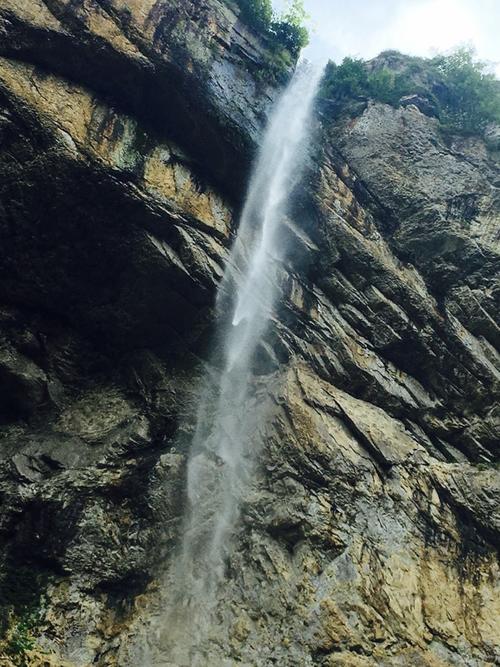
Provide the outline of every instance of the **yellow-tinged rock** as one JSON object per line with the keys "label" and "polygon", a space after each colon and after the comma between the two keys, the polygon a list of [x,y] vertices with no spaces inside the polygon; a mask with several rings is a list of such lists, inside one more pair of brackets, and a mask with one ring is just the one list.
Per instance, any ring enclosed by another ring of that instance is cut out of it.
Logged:
{"label": "yellow-tinged rock", "polygon": [[135,120],[103,104],[85,89],[52,75],[42,75],[32,66],[0,58],[0,85],[37,114],[44,125],[51,129],[60,142],[60,147],[74,159],[84,160],[90,157],[108,169],[125,172],[142,191],[144,196],[151,198],[160,206],[174,207],[181,215],[192,218],[224,237],[229,237],[232,216],[229,207],[218,194],[206,187],[200,188],[198,181],[186,165],[173,156],[172,146],[151,139],[152,148],[145,153],[142,146],[144,131]]}
{"label": "yellow-tinged rock", "polygon": [[38,28],[48,29],[56,31],[62,31],[61,24],[57,19],[49,10],[45,3],[40,0],[2,0],[0,8],[0,11],[7,13],[9,12],[14,14],[21,20]]}

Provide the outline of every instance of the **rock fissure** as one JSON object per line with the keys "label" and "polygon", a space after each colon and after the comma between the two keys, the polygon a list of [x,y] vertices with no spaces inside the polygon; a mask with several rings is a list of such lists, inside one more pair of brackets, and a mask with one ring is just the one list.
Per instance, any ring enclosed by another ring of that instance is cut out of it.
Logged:
{"label": "rock fissure", "polygon": [[[167,574],[175,559],[185,503],[186,457],[199,402],[200,375],[214,346],[216,367],[224,350],[214,336],[215,292],[226,265],[247,178],[271,105],[282,91],[254,75],[269,56],[268,45],[229,4],[213,0],[63,2],[59,0],[0,0],[0,470],[0,661],[13,665],[11,637],[34,637],[25,655],[27,664],[130,666],[142,663],[135,650],[147,641],[174,588]],[[498,156],[480,137],[442,139],[438,121],[406,103],[398,108],[371,102],[354,118],[339,116],[332,124],[322,109],[302,187],[295,190],[285,225],[289,254],[276,273],[281,299],[270,330],[256,352],[256,392],[249,400],[262,403],[264,415],[254,435],[263,441],[256,474],[243,500],[242,521],[225,569],[224,602],[204,646],[207,665],[365,667],[406,665],[484,667],[499,661],[499,468],[498,355],[500,182]],[[29,596],[18,579],[34,582]]]}

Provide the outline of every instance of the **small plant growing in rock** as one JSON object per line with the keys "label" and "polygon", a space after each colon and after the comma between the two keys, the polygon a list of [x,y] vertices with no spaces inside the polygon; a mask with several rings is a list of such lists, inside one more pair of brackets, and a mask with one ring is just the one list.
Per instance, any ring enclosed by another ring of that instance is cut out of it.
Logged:
{"label": "small plant growing in rock", "polygon": [[35,644],[34,640],[30,634],[30,627],[26,622],[20,621],[15,627],[7,646],[7,653],[13,657],[20,657],[22,658],[26,651],[31,650]]}
{"label": "small plant growing in rock", "polygon": [[5,653],[11,658],[14,663],[20,667],[26,667],[28,666],[26,653],[35,647],[35,640],[32,634],[32,630],[37,624],[39,620],[39,614],[33,610],[20,617],[13,627],[6,643],[5,649]]}
{"label": "small plant growing in rock", "polygon": [[9,561],[3,564],[2,578],[0,578],[0,656],[8,656],[10,662],[19,667],[26,667],[29,663],[27,653],[35,647],[34,631],[39,624],[44,603],[44,591],[50,578],[46,573],[37,571],[28,566],[21,566]]}

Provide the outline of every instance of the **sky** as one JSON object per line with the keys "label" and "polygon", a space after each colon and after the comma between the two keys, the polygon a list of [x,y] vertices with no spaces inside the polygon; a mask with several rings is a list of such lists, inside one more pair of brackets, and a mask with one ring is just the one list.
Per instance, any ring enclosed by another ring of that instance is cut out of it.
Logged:
{"label": "sky", "polygon": [[[500,0],[304,0],[305,9],[310,16],[311,42],[304,55],[312,60],[322,60],[330,58],[337,62],[347,55],[368,59],[387,49],[394,49],[414,55],[431,56],[438,52],[445,52],[461,45],[473,45],[480,59],[491,63],[496,74],[500,79]],[[288,0],[274,0],[275,8],[279,11],[287,4]]]}

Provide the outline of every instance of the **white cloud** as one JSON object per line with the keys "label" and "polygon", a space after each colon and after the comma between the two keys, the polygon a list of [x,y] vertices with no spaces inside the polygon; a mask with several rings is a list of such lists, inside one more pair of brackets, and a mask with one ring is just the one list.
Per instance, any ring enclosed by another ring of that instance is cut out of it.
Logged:
{"label": "white cloud", "polygon": [[446,51],[462,43],[471,43],[480,48],[482,41],[482,32],[478,17],[471,7],[456,0],[428,0],[420,4],[409,7],[398,15],[392,27],[391,34],[391,40],[395,45],[404,44],[407,50],[413,53],[430,54],[439,50]]}
{"label": "white cloud", "polygon": [[[446,51],[462,44],[472,44],[476,49],[480,58],[495,63],[497,73],[500,77],[500,40],[498,36],[500,25],[500,0],[350,0],[303,0],[310,17],[313,29],[311,44],[306,54],[311,59],[332,58],[337,61],[349,54],[369,59],[385,49],[395,49],[415,55],[429,56],[438,51]],[[280,10],[287,0],[275,0],[275,6]]]}

